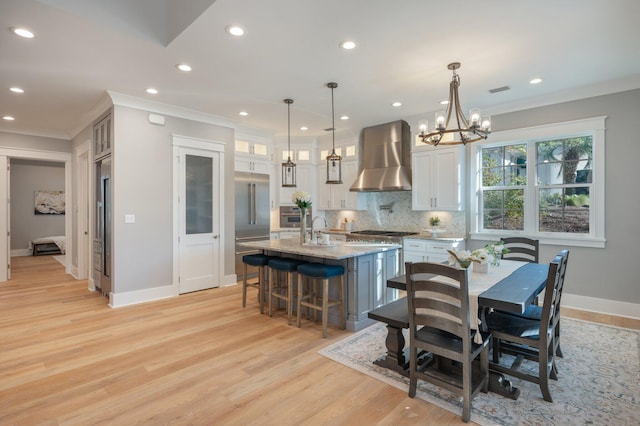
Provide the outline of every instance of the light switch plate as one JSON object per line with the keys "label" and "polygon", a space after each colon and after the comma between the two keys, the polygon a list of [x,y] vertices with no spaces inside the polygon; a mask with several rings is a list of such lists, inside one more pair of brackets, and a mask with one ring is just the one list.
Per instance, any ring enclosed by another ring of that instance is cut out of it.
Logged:
{"label": "light switch plate", "polygon": [[125,223],[135,223],[135,215],[133,214],[125,214]]}

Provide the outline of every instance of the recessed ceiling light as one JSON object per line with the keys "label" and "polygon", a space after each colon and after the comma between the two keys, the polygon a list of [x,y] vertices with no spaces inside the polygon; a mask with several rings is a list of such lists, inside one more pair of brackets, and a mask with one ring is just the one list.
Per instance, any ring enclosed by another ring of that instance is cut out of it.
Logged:
{"label": "recessed ceiling light", "polygon": [[13,27],[15,28],[11,28],[11,30],[14,34],[24,38],[28,38],[30,39],[35,37],[34,33],[28,30],[28,29],[17,27]]}
{"label": "recessed ceiling light", "polygon": [[542,79],[540,78],[533,78],[529,83],[533,85],[538,84],[542,82]]}
{"label": "recessed ceiling light", "polygon": [[309,130],[308,129],[308,127],[307,126],[304,126],[300,127],[300,130],[305,131]]}
{"label": "recessed ceiling light", "polygon": [[147,88],[146,91],[149,94],[158,94],[158,90],[154,88],[150,87],[151,88]]}
{"label": "recessed ceiling light", "polygon": [[186,64],[179,64],[175,66],[181,71],[187,72],[192,71],[192,67],[190,65]]}
{"label": "recessed ceiling light", "polygon": [[346,115],[344,115],[339,118],[342,120],[347,120],[350,118]]}
{"label": "recessed ceiling light", "polygon": [[2,117],[4,120],[9,121],[13,121],[16,119],[12,116],[6,115]]}
{"label": "recessed ceiling light", "polygon": [[400,102],[393,102],[392,105],[394,107],[398,107],[402,106],[402,103]]}
{"label": "recessed ceiling light", "polygon": [[11,92],[18,93],[24,93],[24,90],[22,88],[16,87],[12,87],[9,89]]}
{"label": "recessed ceiling light", "polygon": [[249,115],[248,112],[244,111],[240,111],[242,112],[239,112],[239,115],[244,117]]}
{"label": "recessed ceiling light", "polygon": [[446,105],[450,102],[448,100],[444,100],[439,103],[442,105]]}
{"label": "recessed ceiling light", "polygon": [[245,30],[242,28],[238,26],[234,25],[230,25],[225,28],[225,31],[234,36],[241,36],[245,34]]}
{"label": "recessed ceiling light", "polygon": [[356,47],[356,43],[353,41],[347,40],[342,42],[338,45],[343,49],[348,50],[354,49]]}

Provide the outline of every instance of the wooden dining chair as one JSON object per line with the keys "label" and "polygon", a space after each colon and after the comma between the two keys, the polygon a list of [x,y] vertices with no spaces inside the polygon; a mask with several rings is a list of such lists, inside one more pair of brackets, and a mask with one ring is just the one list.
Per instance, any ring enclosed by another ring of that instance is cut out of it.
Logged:
{"label": "wooden dining chair", "polygon": [[[560,288],[558,290],[556,309],[557,313],[553,316],[554,324],[554,345],[555,355],[562,358],[563,354],[560,345],[560,310],[562,293],[564,286],[564,278],[566,271],[566,267],[568,263],[569,254],[569,250],[562,250],[560,253],[565,259],[562,270],[559,271],[561,278]],[[532,304],[527,307],[524,313],[518,314],[511,312],[509,314],[534,320],[540,321],[542,317],[542,307],[536,304]]]}
{"label": "wooden dining chair", "polygon": [[503,254],[501,259],[522,261],[526,262],[539,263],[539,240],[522,237],[509,237],[501,239],[505,248],[509,249],[509,253]]}
{"label": "wooden dining chair", "polygon": [[[416,394],[417,380],[424,380],[462,396],[463,401],[462,420],[467,423],[470,419],[471,401],[480,390],[486,393],[488,389],[488,349],[491,335],[485,335],[481,344],[474,343],[473,339],[475,332],[470,330],[470,316],[467,271],[439,263],[415,263],[407,262],[406,266],[410,345],[410,379],[409,396],[413,398]],[[432,353],[433,361],[418,363],[418,355],[425,352]],[[426,276],[423,274],[433,274],[441,277]],[[478,357],[480,362],[472,365]]]}
{"label": "wooden dining chair", "polygon": [[[557,371],[555,363],[556,343],[560,341],[556,338],[556,331],[559,331],[559,314],[561,295],[568,256],[568,251],[564,250],[550,263],[545,290],[544,300],[541,311],[541,318],[537,320],[508,314],[497,310],[489,313],[486,317],[486,326],[493,337],[493,359],[490,365],[491,369],[505,374],[535,383],[539,385],[544,399],[549,402],[553,402],[549,387],[549,379],[557,380]],[[538,363],[538,374],[534,375],[520,370],[524,358]],[[500,363],[500,355],[505,353],[511,354],[516,357],[510,367]]]}

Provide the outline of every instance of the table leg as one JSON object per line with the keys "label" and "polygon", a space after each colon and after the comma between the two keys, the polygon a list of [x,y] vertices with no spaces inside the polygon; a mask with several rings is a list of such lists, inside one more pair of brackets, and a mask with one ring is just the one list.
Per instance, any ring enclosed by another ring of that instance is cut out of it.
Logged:
{"label": "table leg", "polygon": [[501,373],[489,370],[489,383],[488,387],[490,392],[496,393],[504,397],[509,398],[513,400],[517,400],[520,394],[520,390],[512,386],[511,382]]}
{"label": "table leg", "polygon": [[387,350],[387,354],[374,361],[374,364],[390,369],[408,377],[409,361],[408,347],[405,351],[405,339],[401,329],[387,324],[387,336],[385,342]]}

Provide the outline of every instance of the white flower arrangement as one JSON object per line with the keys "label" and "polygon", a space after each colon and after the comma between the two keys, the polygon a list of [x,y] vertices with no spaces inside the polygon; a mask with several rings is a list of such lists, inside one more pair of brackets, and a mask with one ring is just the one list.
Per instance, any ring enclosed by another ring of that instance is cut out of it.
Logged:
{"label": "white flower arrangement", "polygon": [[499,258],[504,254],[509,253],[509,249],[504,247],[504,242],[500,240],[500,241],[495,242],[493,241],[486,244],[485,248],[489,255],[490,255],[495,258]]}
{"label": "white flower arrangement", "polygon": [[486,248],[475,249],[471,254],[472,256],[479,264],[484,264],[489,263],[492,259],[493,261],[493,256],[490,254]]}
{"label": "white flower arrangement", "polygon": [[459,264],[461,267],[465,268],[469,267],[473,263],[486,264],[492,260],[492,257],[485,248],[481,248],[473,251],[465,250],[448,250],[450,256],[447,262],[451,265]]}
{"label": "white flower arrangement", "polygon": [[311,207],[312,203],[311,202],[311,196],[308,192],[300,190],[301,191],[295,191],[292,195],[292,202],[293,202],[300,208],[306,208],[304,209]]}
{"label": "white flower arrangement", "polygon": [[459,264],[463,268],[468,268],[471,264],[473,262],[479,263],[479,260],[473,256],[471,251],[465,250],[447,250],[450,255],[448,262],[451,265]]}

